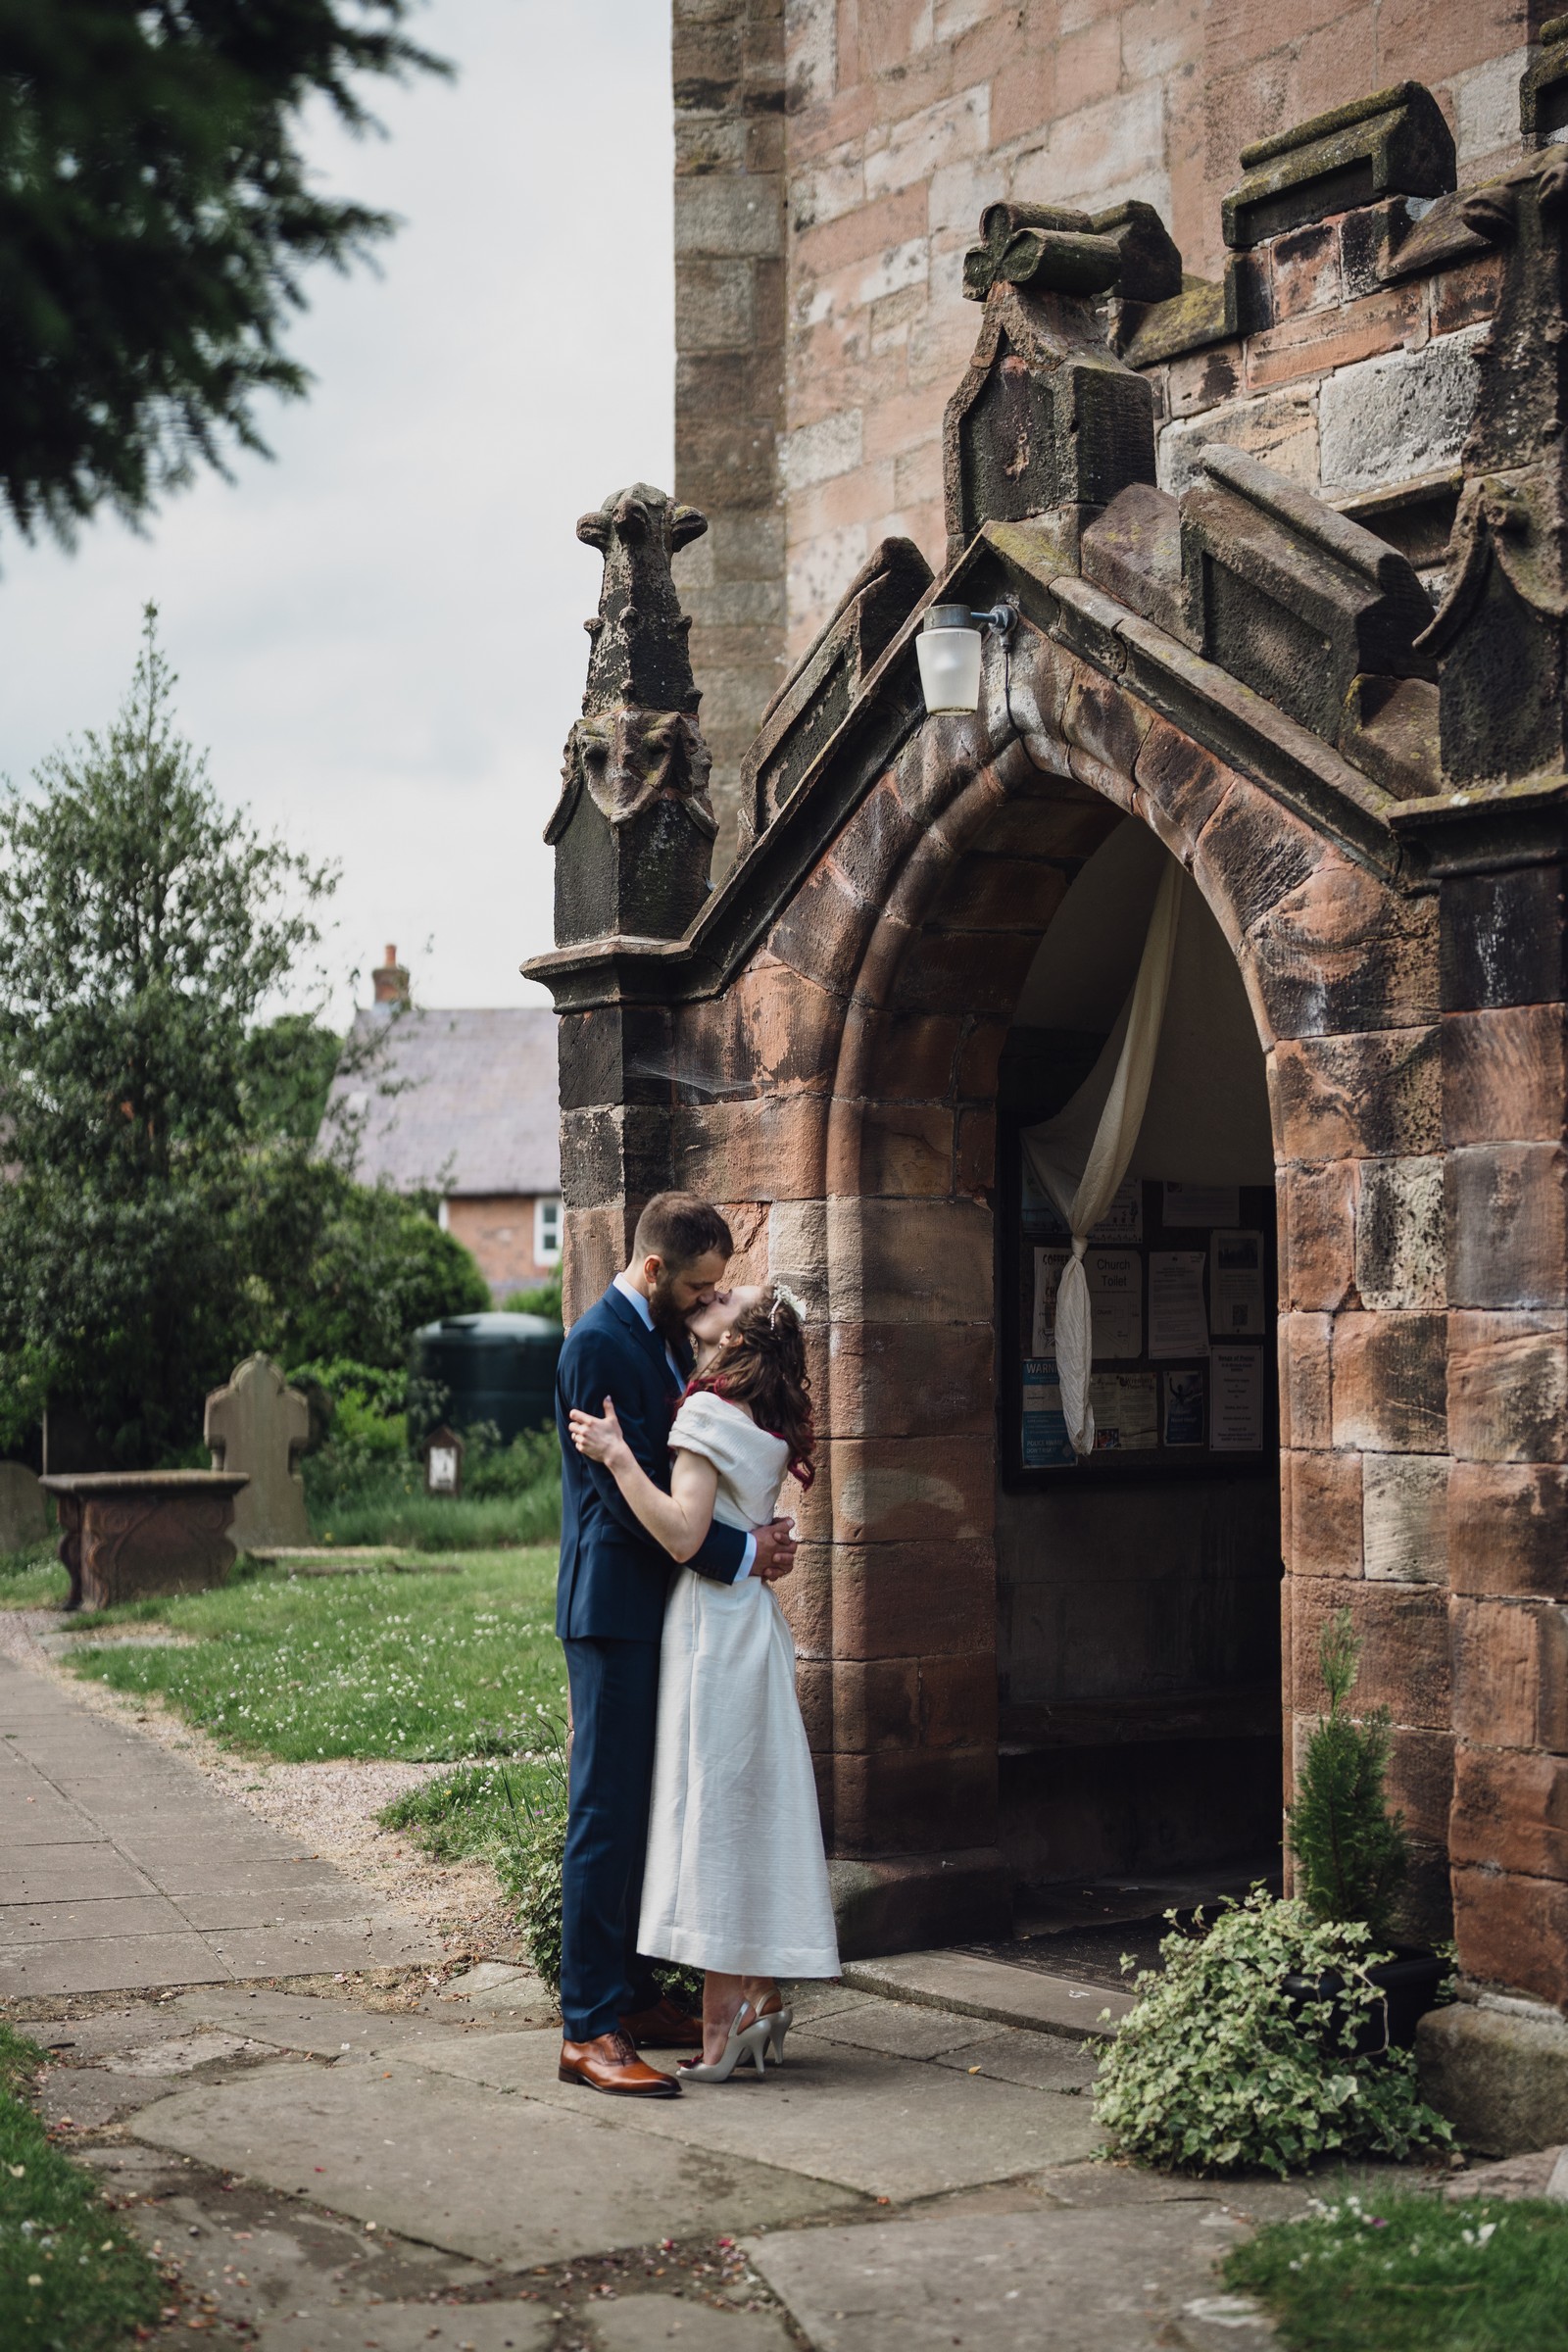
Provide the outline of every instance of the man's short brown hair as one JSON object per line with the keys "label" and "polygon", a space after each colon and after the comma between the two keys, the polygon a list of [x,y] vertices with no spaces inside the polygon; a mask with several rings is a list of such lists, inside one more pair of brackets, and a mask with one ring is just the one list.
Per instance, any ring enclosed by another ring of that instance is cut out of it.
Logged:
{"label": "man's short brown hair", "polygon": [[656,1255],[670,1272],[679,1273],[710,1252],[719,1251],[727,1261],[733,1251],[731,1230],[716,1207],[693,1194],[671,1191],[653,1196],[640,1214],[634,1237],[633,1255],[637,1262]]}

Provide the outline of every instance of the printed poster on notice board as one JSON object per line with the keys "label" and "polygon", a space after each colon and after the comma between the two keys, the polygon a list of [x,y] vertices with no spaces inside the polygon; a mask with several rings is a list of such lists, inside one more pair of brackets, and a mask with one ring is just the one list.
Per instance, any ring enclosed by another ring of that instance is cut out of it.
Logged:
{"label": "printed poster on notice board", "polygon": [[[1140,1178],[1126,1178],[1118,1188],[1102,1219],[1090,1231],[1089,1242],[1108,1247],[1143,1241],[1143,1187]],[[1020,1152],[1021,1175],[1020,1204],[1022,1223],[1031,1230],[1067,1237],[1067,1225],[1052,1200],[1033,1180],[1026,1152]]]}
{"label": "printed poster on notice board", "polygon": [[1022,1465],[1025,1469],[1071,1466],[1076,1459],[1066,1429],[1054,1358],[1030,1358],[1024,1363],[1022,1389]]}
{"label": "printed poster on notice board", "polygon": [[1236,1226],[1240,1213],[1240,1188],[1235,1186],[1165,1182],[1162,1187],[1162,1222],[1166,1228]]}
{"label": "printed poster on notice board", "polygon": [[1037,1248],[1034,1252],[1034,1300],[1032,1329],[1028,1353],[1035,1358],[1054,1357],[1055,1346],[1055,1303],[1060,1278],[1071,1252],[1062,1249]]}
{"label": "printed poster on notice board", "polygon": [[1142,1255],[1138,1250],[1109,1250],[1091,1247],[1086,1255],[1085,1266],[1092,1312],[1092,1345],[1094,1360],[1135,1358],[1143,1354],[1143,1301]]}
{"label": "printed poster on notice board", "polygon": [[1209,1307],[1211,1330],[1215,1338],[1262,1337],[1265,1323],[1264,1238],[1261,1232],[1229,1230],[1214,1232],[1210,1238]]}
{"label": "printed poster on notice board", "polygon": [[1095,1452],[1154,1449],[1158,1441],[1156,1390],[1156,1375],[1150,1373],[1095,1373],[1089,1382],[1089,1400],[1095,1417]]}
{"label": "printed poster on notice board", "polygon": [[1211,1393],[1210,1450],[1217,1452],[1259,1451],[1263,1443],[1262,1416],[1263,1402],[1262,1350],[1255,1347],[1215,1347],[1210,1353]]}
{"label": "printed poster on notice board", "polygon": [[1201,1367],[1165,1371],[1161,1376],[1163,1406],[1162,1442],[1167,1448],[1198,1447],[1204,1444],[1204,1397],[1205,1374]]}
{"label": "printed poster on notice board", "polygon": [[1203,1296],[1203,1273],[1207,1254],[1202,1250],[1150,1251],[1149,1355],[1158,1360],[1207,1354],[1208,1334]]}

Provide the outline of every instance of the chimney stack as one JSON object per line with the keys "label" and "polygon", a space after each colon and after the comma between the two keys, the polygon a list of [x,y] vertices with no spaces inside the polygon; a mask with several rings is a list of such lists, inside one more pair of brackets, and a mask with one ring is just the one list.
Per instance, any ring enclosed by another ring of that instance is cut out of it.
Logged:
{"label": "chimney stack", "polygon": [[410,977],[408,969],[398,963],[395,944],[386,946],[384,964],[371,972],[374,1005],[387,1006],[410,1002]]}

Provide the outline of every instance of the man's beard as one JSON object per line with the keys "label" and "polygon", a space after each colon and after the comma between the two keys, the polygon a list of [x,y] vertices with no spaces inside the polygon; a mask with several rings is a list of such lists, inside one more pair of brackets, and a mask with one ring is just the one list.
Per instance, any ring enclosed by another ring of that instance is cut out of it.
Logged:
{"label": "man's beard", "polygon": [[684,1312],[675,1300],[673,1290],[673,1277],[662,1268],[659,1277],[650,1292],[648,1301],[652,1321],[656,1331],[668,1342],[677,1344],[690,1343]]}

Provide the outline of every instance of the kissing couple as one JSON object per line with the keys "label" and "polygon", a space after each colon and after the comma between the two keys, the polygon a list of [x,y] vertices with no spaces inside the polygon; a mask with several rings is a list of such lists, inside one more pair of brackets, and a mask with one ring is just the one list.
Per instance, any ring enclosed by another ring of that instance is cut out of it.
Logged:
{"label": "kissing couple", "polygon": [[[561,2078],[612,2095],[670,2097],[688,2082],[718,2082],[781,2057],[791,2017],[776,1980],[836,1978],[839,1960],[811,1759],[797,1696],[793,1639],[771,1587],[795,1565],[793,1522],[775,1515],[785,1472],[809,1486],[814,1445],[800,1304],[784,1285],[721,1287],[734,1244],[720,1211],[693,1196],[669,1191],[651,1199],[636,1227],[630,1262],[566,1336],[557,1375],[557,1423],[563,1450],[563,1520],[556,1629],[565,1651],[573,1725],[563,1886]],[[661,1959],[706,1971],[701,2021],[661,1991],[653,1967]],[[638,2047],[697,2051],[670,2076],[639,2059]]]}

